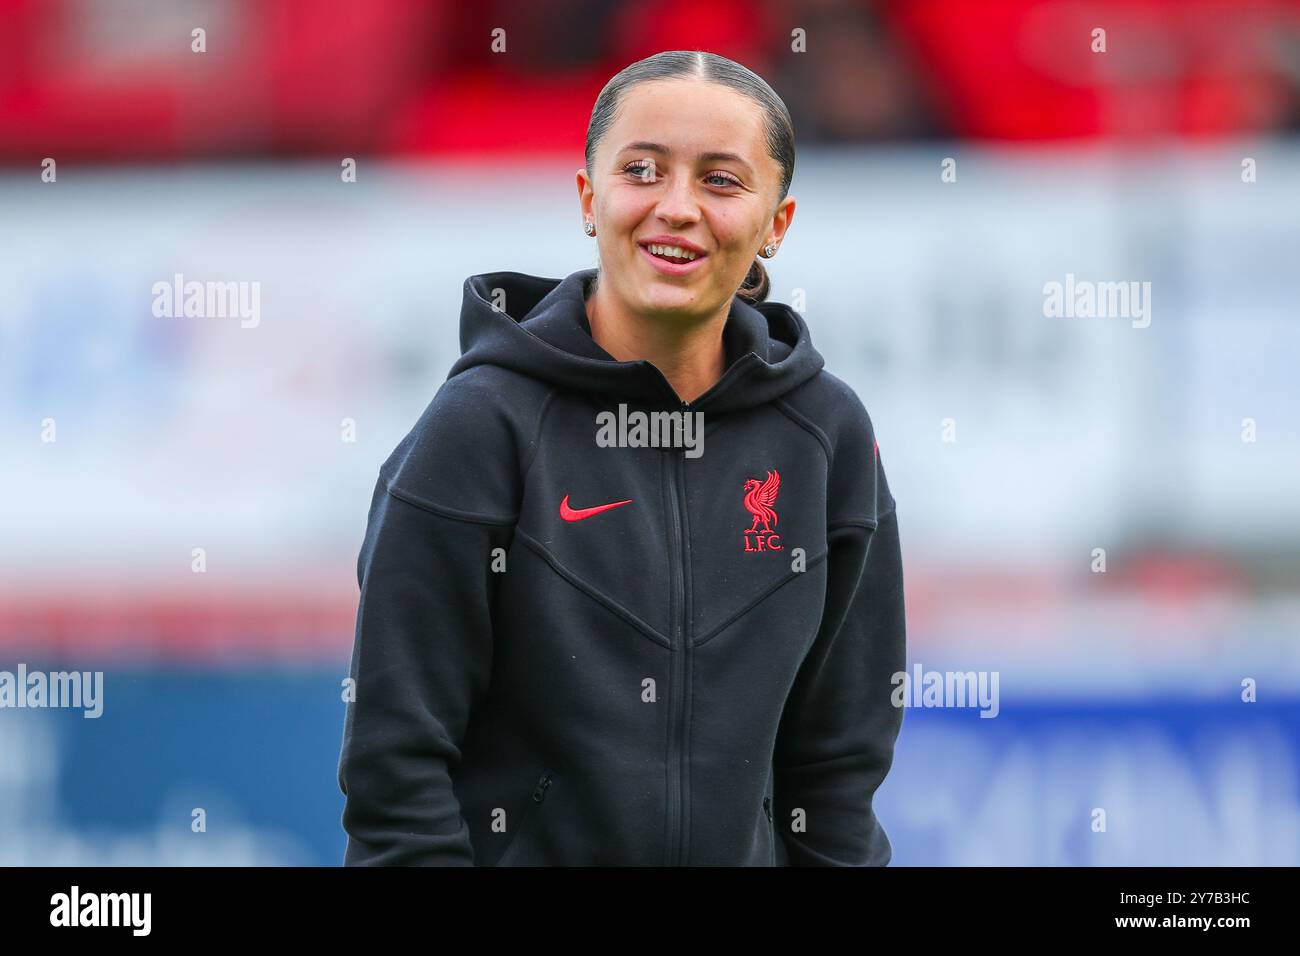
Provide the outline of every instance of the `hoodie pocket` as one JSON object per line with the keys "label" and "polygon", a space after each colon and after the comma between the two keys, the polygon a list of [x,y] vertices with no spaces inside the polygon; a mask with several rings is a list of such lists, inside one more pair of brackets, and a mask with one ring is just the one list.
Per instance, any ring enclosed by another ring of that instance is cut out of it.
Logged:
{"label": "hoodie pocket", "polygon": [[777,840],[771,806],[771,796],[765,796],[763,800],[763,811],[766,817],[768,830],[771,866],[777,866],[776,840]]}
{"label": "hoodie pocket", "polygon": [[544,802],[554,774],[552,770],[546,768],[540,776],[524,809],[515,827],[514,834],[505,851],[495,866],[511,865],[511,861],[517,858],[521,839],[525,835]]}

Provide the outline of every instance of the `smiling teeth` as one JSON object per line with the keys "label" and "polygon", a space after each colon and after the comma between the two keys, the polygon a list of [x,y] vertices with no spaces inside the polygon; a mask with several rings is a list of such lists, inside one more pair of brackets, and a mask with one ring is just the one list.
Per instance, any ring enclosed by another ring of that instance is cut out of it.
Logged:
{"label": "smiling teeth", "polygon": [[699,254],[683,249],[680,247],[655,244],[651,244],[647,247],[652,254],[661,255],[665,255],[689,260],[693,260],[697,258]]}

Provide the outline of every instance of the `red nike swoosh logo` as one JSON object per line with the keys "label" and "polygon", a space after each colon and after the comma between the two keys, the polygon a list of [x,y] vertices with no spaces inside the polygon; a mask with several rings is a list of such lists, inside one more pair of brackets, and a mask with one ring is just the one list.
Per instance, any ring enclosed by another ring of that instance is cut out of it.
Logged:
{"label": "red nike swoosh logo", "polygon": [[560,504],[559,512],[561,517],[567,521],[579,521],[608,510],[631,502],[631,499],[605,504],[587,508],[575,509],[569,506],[569,498],[567,494]]}

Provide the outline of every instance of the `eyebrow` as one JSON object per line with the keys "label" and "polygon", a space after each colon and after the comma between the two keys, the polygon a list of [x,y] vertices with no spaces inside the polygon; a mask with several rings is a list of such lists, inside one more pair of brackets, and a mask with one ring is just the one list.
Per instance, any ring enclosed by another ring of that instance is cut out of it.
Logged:
{"label": "eyebrow", "polygon": [[[736,162],[752,172],[752,167],[739,155],[729,152],[712,151],[700,154],[699,159],[706,162],[725,161]],[[620,153],[630,150],[659,153],[665,155],[671,155],[671,149],[661,144],[645,141],[636,141],[624,145],[619,151]]]}

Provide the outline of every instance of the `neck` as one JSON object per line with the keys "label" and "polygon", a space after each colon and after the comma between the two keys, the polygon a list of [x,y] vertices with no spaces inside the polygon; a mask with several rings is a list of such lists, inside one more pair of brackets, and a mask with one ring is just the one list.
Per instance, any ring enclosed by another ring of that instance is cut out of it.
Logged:
{"label": "neck", "polygon": [[586,301],[586,311],[593,338],[599,346],[618,361],[647,360],[661,371],[681,400],[691,402],[701,396],[721,378],[727,368],[723,332],[729,313],[729,307],[703,319],[693,318],[670,321],[632,314],[610,296],[605,286],[599,284],[596,290]]}

